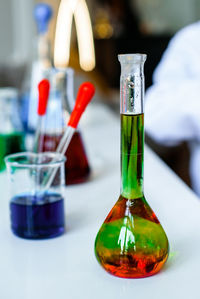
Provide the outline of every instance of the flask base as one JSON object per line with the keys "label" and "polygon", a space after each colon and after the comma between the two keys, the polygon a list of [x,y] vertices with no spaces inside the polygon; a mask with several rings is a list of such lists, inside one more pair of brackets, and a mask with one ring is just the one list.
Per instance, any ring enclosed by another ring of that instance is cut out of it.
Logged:
{"label": "flask base", "polygon": [[95,243],[95,252],[97,259],[102,267],[111,274],[119,277],[128,278],[142,278],[154,275],[162,268],[168,257],[169,246],[167,236],[155,214],[150,207],[143,196],[135,199],[127,199],[121,195],[116,203],[108,215],[100,229],[97,235]]}
{"label": "flask base", "polygon": [[156,259],[152,257],[152,259],[149,257],[145,259],[144,258],[136,257],[132,257],[131,255],[127,255],[127,256],[120,257],[120,256],[116,258],[114,256],[115,261],[113,263],[112,260],[106,262],[105,265],[102,261],[101,265],[106,271],[112,275],[122,278],[133,278],[135,279],[140,278],[144,278],[152,276],[158,273],[166,262],[167,258],[166,256],[162,258],[162,257],[156,260]]}

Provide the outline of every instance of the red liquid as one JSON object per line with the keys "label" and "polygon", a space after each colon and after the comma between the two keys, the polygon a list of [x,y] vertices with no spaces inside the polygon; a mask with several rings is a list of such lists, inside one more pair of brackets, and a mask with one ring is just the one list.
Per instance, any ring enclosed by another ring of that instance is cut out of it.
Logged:
{"label": "red liquid", "polygon": [[[81,136],[79,132],[75,132],[68,148],[65,155],[67,158],[67,160],[65,164],[65,173],[66,183],[67,185],[85,182],[88,178],[90,173],[90,169],[88,161],[85,150],[83,144]],[[55,151],[58,145],[61,138],[61,135],[44,135],[40,136],[39,146],[40,146],[40,142],[44,142],[41,150],[42,152],[47,151]]]}

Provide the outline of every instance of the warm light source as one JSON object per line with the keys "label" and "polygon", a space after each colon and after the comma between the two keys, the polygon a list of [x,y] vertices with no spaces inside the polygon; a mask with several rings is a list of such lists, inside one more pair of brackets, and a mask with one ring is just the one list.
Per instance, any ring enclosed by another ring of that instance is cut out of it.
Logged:
{"label": "warm light source", "polygon": [[[65,67],[69,64],[70,48],[71,32],[72,24],[73,12],[71,4],[73,0],[70,1],[64,0],[60,3],[57,19],[56,31],[55,36],[54,57],[54,65],[57,67]],[[75,0],[73,1],[76,2]]]}
{"label": "warm light source", "polygon": [[56,67],[65,67],[69,64],[70,50],[70,46],[72,23],[73,16],[74,14],[75,25],[76,27],[78,44],[80,65],[83,70],[87,71],[91,71],[95,66],[95,56],[93,36],[91,23],[88,9],[85,0],[61,0],[61,1],[58,13],[57,21],[55,38],[54,59],[54,63]]}
{"label": "warm light source", "polygon": [[74,15],[77,33],[79,52],[80,65],[85,71],[89,71],[93,69],[95,65],[95,57],[93,39],[93,35],[91,25],[90,18],[87,6],[85,2],[85,0],[79,0],[78,4],[74,12]]}

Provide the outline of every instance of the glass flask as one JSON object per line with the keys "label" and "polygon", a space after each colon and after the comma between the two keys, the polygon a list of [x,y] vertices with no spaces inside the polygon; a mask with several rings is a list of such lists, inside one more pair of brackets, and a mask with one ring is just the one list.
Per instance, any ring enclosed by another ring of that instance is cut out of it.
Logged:
{"label": "glass flask", "polygon": [[100,229],[96,237],[95,246],[95,252],[97,259],[103,268],[111,274],[119,277],[128,278],[138,278],[147,277],[156,274],[162,267],[167,260],[169,249],[168,239],[158,219],[145,199],[143,191],[143,166],[144,144],[144,110],[143,106],[144,86],[143,66],[146,59],[146,54],[128,54],[118,56],[121,66],[120,93],[120,97],[121,105],[120,109],[121,117],[121,194],[118,200],[108,215]]}
{"label": "glass flask", "polygon": [[[50,93],[45,120],[44,126],[43,126],[39,141],[39,146],[38,151],[55,151],[58,145],[69,120],[69,117],[74,105],[73,86],[73,70],[70,68],[61,70],[55,69],[50,69],[46,74],[46,78],[48,78],[50,82]],[[67,185],[72,184],[81,183],[87,180],[89,176],[90,172],[90,168],[80,131],[78,129],[74,134],[65,155],[66,155],[67,159],[65,165],[65,176]]]}
{"label": "glass flask", "polygon": [[25,150],[25,139],[24,133],[22,129],[22,125],[20,117],[20,111],[19,107],[17,91],[15,88],[8,87],[6,88],[0,88],[0,171],[4,170],[6,166],[4,161],[4,157],[9,154],[20,152]]}

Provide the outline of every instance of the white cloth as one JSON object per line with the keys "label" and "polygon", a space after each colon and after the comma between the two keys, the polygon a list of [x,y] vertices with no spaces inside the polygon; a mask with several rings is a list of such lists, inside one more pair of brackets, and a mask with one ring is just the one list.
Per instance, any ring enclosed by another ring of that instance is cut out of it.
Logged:
{"label": "white cloth", "polygon": [[146,91],[145,108],[146,115],[145,122],[146,132],[156,141],[164,145],[174,145],[182,141],[196,141],[191,147],[191,154],[194,154],[191,160],[191,178],[193,183],[195,180],[194,189],[200,196],[200,172],[195,168],[200,167],[200,21],[181,29],[171,40],[162,58],[153,75],[153,85]]}

